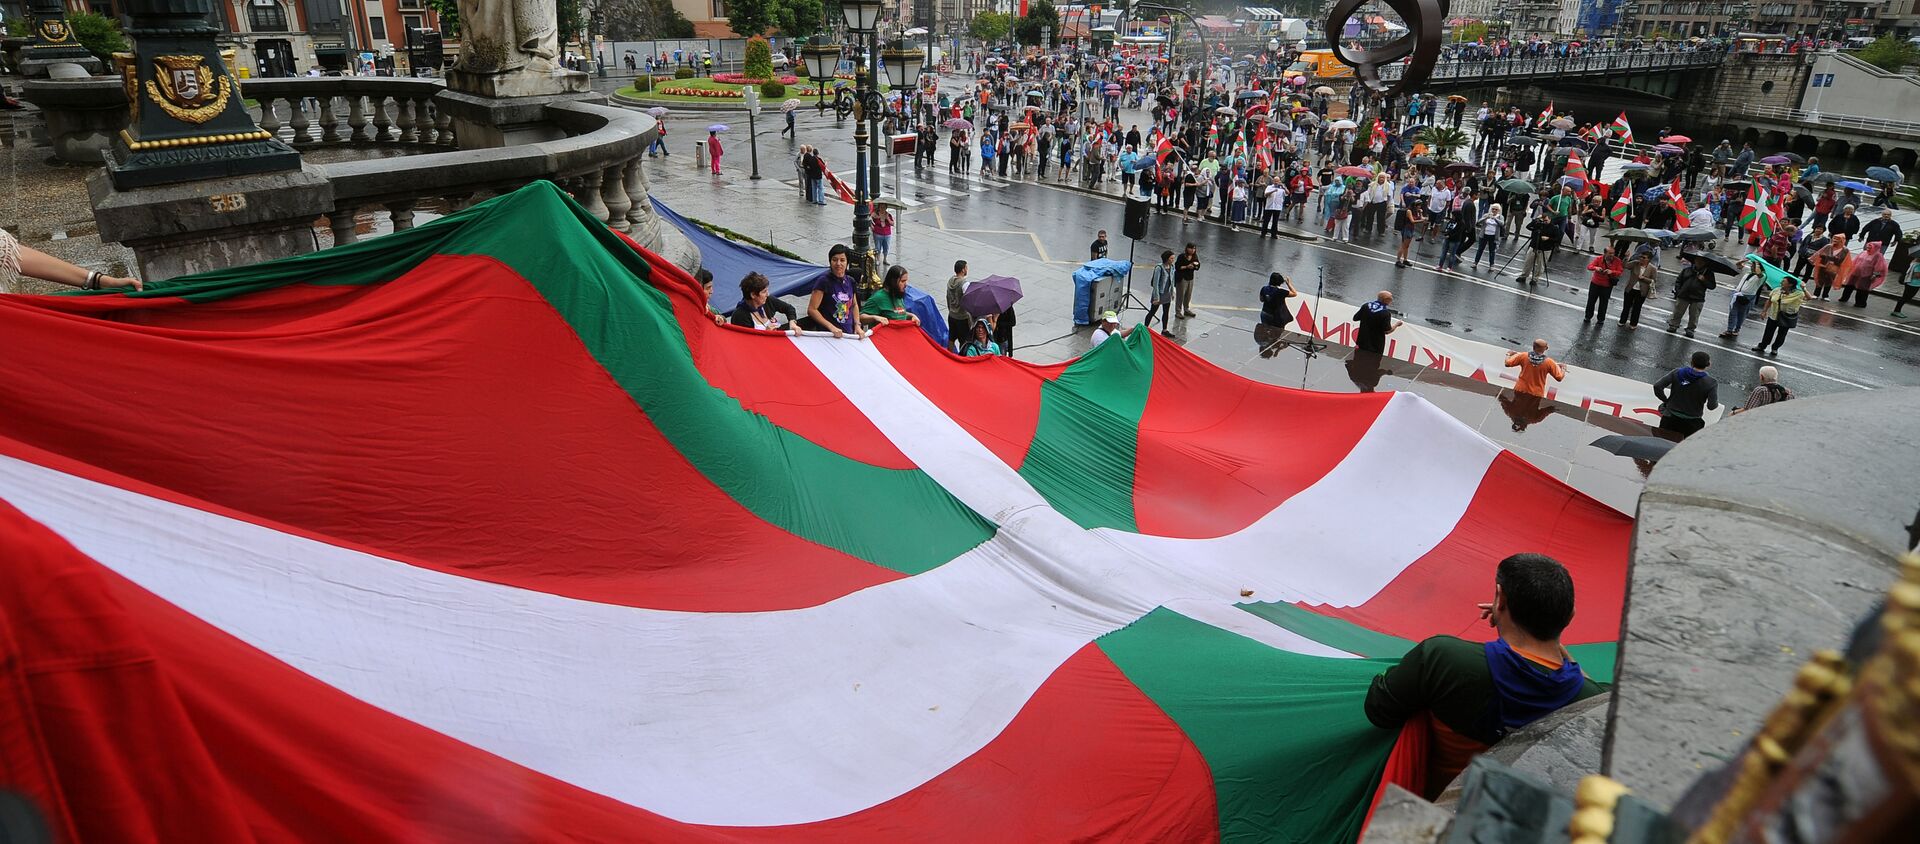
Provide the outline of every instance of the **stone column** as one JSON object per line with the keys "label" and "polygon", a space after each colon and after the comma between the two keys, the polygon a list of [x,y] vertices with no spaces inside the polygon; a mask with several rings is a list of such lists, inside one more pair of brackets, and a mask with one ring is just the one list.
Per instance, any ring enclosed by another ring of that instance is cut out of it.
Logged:
{"label": "stone column", "polygon": [[116,56],[129,103],[130,123],[105,153],[106,169],[88,180],[101,238],[130,245],[138,255],[142,277],[151,280],[311,251],[315,248],[314,221],[333,209],[331,186],[318,169],[304,166],[297,151],[255,123],[246,110],[240,89],[213,40],[216,31],[207,21],[211,0],[127,0],[134,51]]}
{"label": "stone column", "polygon": [[[27,4],[34,43],[22,52],[20,73],[28,78],[61,75],[72,77],[99,73],[103,64],[82,47],[67,21],[65,4],[60,0],[28,0]],[[75,65],[86,73],[57,74],[52,71],[52,67],[63,64]]]}

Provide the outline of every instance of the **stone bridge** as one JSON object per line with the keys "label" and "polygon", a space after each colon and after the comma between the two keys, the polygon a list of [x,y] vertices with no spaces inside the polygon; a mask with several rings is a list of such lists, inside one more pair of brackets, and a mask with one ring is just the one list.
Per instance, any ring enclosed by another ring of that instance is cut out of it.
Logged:
{"label": "stone bridge", "polygon": [[1882,164],[1896,164],[1911,172],[1920,162],[1920,122],[1815,112],[1783,107],[1755,105],[1738,109],[1729,115],[1729,121],[1740,128],[1741,138],[1762,149],[1791,151],[1804,155]]}

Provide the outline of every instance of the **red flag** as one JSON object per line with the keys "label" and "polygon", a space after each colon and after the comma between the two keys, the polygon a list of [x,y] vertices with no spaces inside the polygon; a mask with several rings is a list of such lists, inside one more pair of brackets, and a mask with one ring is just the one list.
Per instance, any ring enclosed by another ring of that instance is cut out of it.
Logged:
{"label": "red flag", "polygon": [[1689,213],[1685,202],[1681,185],[1681,178],[1677,175],[1668,188],[1667,195],[1674,205],[1677,217],[1675,225],[1683,228],[1685,220]]}
{"label": "red flag", "polygon": [[1631,127],[1623,110],[1612,124],[1613,133],[1624,143],[1634,143],[1634,138]]}
{"label": "red flag", "polygon": [[1609,212],[1609,218],[1623,226],[1630,214],[1633,190],[1631,187],[1621,190]]}

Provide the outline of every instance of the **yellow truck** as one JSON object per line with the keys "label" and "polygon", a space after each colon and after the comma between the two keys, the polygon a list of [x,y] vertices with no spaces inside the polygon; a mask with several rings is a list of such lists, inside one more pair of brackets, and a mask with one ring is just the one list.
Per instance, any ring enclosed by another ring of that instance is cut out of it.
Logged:
{"label": "yellow truck", "polygon": [[1351,78],[1354,74],[1353,69],[1339,60],[1330,49],[1305,50],[1288,69],[1288,74],[1303,73],[1312,79]]}

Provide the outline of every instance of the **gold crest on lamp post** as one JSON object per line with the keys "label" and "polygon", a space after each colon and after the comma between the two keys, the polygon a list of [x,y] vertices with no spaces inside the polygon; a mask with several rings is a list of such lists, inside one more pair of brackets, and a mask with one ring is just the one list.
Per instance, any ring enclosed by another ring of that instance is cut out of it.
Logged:
{"label": "gold crest on lamp post", "polygon": [[207,122],[224,111],[231,95],[232,78],[223,72],[217,76],[202,55],[163,55],[154,57],[154,77],[146,82],[145,91],[148,98],[171,117],[184,122],[199,124]]}
{"label": "gold crest on lamp post", "polygon": [[61,44],[66,42],[71,38],[72,34],[68,24],[63,20],[54,19],[41,21],[38,27],[38,33],[47,44]]}

